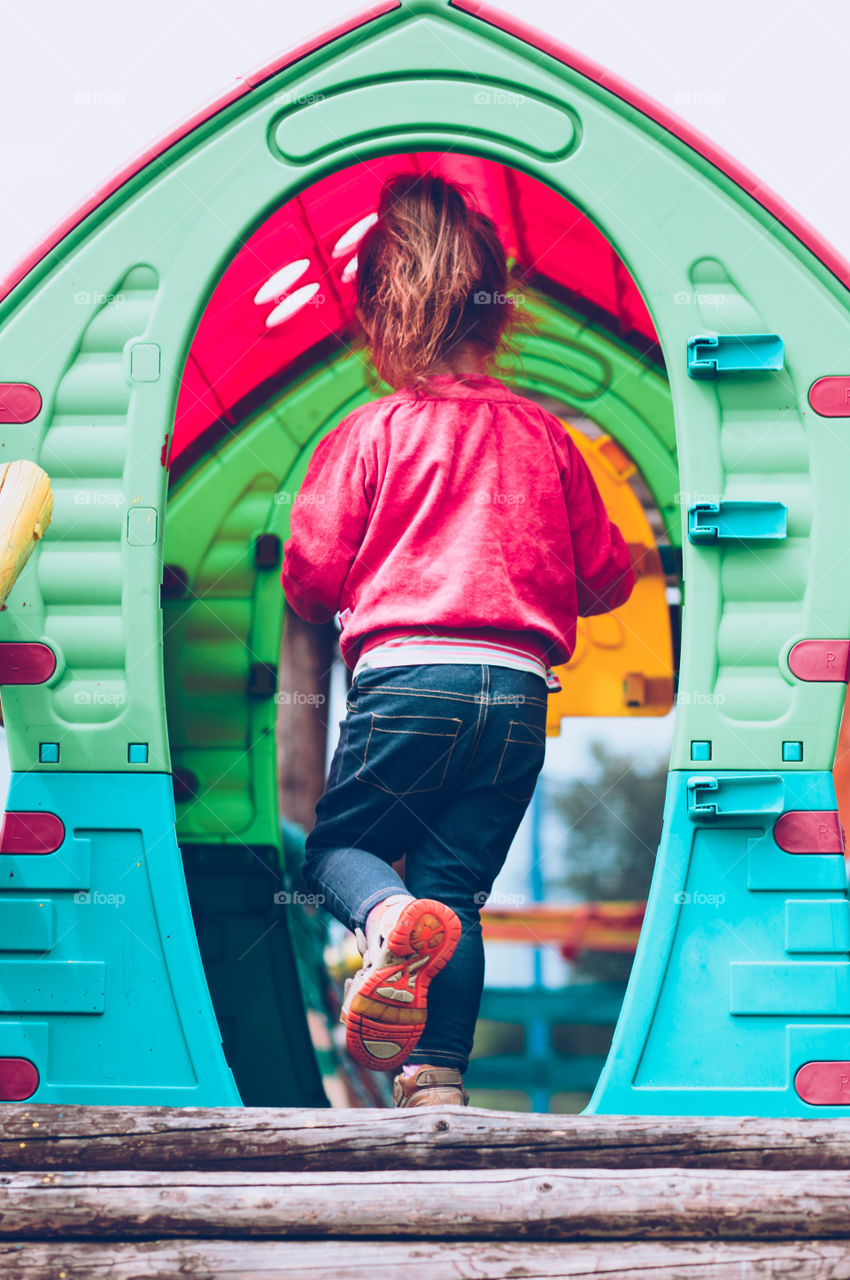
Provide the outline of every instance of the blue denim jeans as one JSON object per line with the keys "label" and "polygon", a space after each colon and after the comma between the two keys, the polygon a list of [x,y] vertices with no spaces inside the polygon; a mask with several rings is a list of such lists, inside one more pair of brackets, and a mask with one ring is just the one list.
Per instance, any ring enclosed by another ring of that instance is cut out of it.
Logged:
{"label": "blue denim jeans", "polygon": [[[461,939],[449,963],[430,983],[426,1028],[410,1060],[467,1069],[483,987],[484,954],[479,913],[502,866],[530,799],[544,761],[547,688],[542,675],[490,664],[423,664],[363,670],[352,683],[324,794],[316,806],[317,822],[307,838],[303,876],[309,891],[323,895],[325,907],[349,929],[363,928],[369,910],[385,897],[401,892],[440,900],[456,912],[462,924]],[[391,867],[405,854],[404,881]]]}

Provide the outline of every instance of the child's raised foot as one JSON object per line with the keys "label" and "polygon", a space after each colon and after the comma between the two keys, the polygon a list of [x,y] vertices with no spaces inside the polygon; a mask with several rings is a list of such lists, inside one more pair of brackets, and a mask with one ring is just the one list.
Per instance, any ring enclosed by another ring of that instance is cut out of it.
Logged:
{"label": "child's raised foot", "polygon": [[400,897],[382,912],[367,936],[362,970],[347,981],[340,1019],[346,1026],[346,1047],[357,1062],[374,1070],[390,1070],[399,1067],[414,1049],[424,1029],[427,1015],[427,990],[431,980],[449,961],[461,936],[461,922],[453,910],[437,900]]}

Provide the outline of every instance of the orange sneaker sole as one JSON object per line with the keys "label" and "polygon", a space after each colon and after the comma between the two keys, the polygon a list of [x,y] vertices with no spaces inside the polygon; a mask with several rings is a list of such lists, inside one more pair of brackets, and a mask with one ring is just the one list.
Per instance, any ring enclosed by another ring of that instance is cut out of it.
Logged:
{"label": "orange sneaker sole", "polygon": [[427,989],[433,977],[445,967],[455,950],[461,935],[461,921],[452,909],[436,900],[416,899],[402,913],[387,939],[387,946],[395,958],[393,963],[376,968],[353,997],[346,1016],[340,1017],[346,1027],[346,1048],[355,1061],[373,1070],[393,1070],[403,1064],[420,1039],[427,1017]]}

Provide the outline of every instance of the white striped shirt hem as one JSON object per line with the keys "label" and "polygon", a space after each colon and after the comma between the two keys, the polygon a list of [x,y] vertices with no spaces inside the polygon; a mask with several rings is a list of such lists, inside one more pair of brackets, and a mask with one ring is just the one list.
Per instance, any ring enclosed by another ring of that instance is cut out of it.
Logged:
{"label": "white striped shirt hem", "polygon": [[479,642],[446,636],[395,638],[372,647],[358,659],[352,674],[352,682],[362,670],[392,666],[444,663],[488,664],[529,671],[542,677],[550,689],[561,689],[559,679],[541,659],[514,647],[491,642]]}

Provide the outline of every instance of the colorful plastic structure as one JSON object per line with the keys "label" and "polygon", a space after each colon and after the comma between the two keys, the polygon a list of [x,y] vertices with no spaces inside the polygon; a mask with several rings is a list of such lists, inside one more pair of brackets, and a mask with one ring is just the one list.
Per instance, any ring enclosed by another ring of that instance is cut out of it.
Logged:
{"label": "colorful plastic structure", "polygon": [[294,966],[290,920],[273,900],[287,861],[275,804],[274,695],[283,606],[277,574],[291,506],[316,442],[370,392],[345,343],[356,248],[384,178],[404,165],[467,181],[499,224],[507,248],[543,292],[539,335],[524,344],[524,387],[594,421],[639,471],[683,560],[685,604],[677,715],[661,852],[623,1012],[591,1110],[637,1114],[849,1115],[850,914],[832,770],[850,652],[845,506],[850,266],[749,173],[663,109],[585,58],[473,0],[388,0],[246,77],[122,171],[49,235],[0,286],[0,426],[7,456],[35,460],[51,477],[54,517],[0,613],[0,681],[13,773],[0,847],[0,1096],[60,1103],[320,1103],[324,1098]]}

